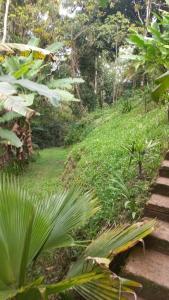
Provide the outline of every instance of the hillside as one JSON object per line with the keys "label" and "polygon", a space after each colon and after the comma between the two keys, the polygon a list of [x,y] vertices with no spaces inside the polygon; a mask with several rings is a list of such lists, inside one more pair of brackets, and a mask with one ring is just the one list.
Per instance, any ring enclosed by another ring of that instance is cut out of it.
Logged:
{"label": "hillside", "polygon": [[[141,215],[147,197],[151,182],[156,174],[158,166],[160,165],[161,157],[168,145],[168,139],[169,129],[166,110],[164,107],[155,107],[145,114],[143,104],[137,104],[129,113],[122,113],[122,107],[120,103],[118,106],[114,107],[90,114],[90,124],[86,125],[90,128],[90,131],[84,139],[84,140],[74,146],[70,154],[64,176],[68,184],[73,182],[77,185],[82,185],[87,189],[93,189],[100,200],[103,209],[91,223],[91,231],[97,232],[98,226],[102,225],[111,224],[122,221],[138,219]],[[140,175],[139,172],[140,163],[142,169]]]}

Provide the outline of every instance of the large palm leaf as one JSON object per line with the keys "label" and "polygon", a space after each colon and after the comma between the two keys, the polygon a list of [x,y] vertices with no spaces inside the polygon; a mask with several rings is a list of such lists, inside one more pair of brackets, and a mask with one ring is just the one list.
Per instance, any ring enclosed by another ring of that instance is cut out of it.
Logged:
{"label": "large palm leaf", "polygon": [[68,238],[74,228],[76,228],[84,223],[97,209],[97,203],[90,193],[84,194],[82,197],[79,190],[75,190],[68,192],[64,192],[39,200],[35,196],[31,196],[28,192],[20,188],[18,183],[16,180],[6,179],[2,178],[0,185],[0,256],[2,260],[0,272],[0,288],[12,285],[19,286],[23,280],[26,268],[43,248],[47,249],[52,246],[56,245],[58,247],[63,246],[65,237],[67,240],[66,244],[72,244],[72,238]]}
{"label": "large palm leaf", "polygon": [[152,232],[155,223],[156,222],[152,221],[147,223],[140,223],[129,226],[122,225],[112,230],[108,230],[102,234],[88,246],[77,262],[72,265],[68,273],[67,277],[70,278],[84,273],[98,270],[101,266],[106,273],[107,271],[108,277],[101,282],[96,280],[95,282],[90,282],[82,286],[75,287],[75,290],[86,299],[90,300],[94,299],[99,300],[103,299],[107,300],[112,299],[127,299],[123,296],[127,293],[134,294],[131,287],[139,287],[139,284],[116,276],[112,277],[112,275],[109,270],[109,265],[114,256],[118,254],[127,250],[132,247],[140,241],[146,236]]}
{"label": "large palm leaf", "polygon": [[[14,179],[2,177],[0,181],[0,255],[1,259],[0,278],[0,300],[12,299],[23,300],[37,300],[48,299],[49,295],[54,293],[58,294],[66,290],[74,289],[85,298],[89,300],[95,299],[99,300],[103,299],[107,300],[112,299],[125,299],[121,292],[132,292],[131,286],[139,286],[137,283],[124,280],[111,273],[108,268],[109,259],[116,254],[129,248],[153,230],[153,222],[144,225],[122,226],[116,229],[107,231],[89,245],[86,249],[84,253],[70,270],[66,279],[53,285],[44,285],[42,278],[25,286],[25,276],[28,265],[43,251],[47,250],[53,247],[57,248],[76,244],[71,237],[72,230],[84,224],[98,209],[97,201],[92,193],[83,193],[78,189],[74,189],[68,192],[60,192],[44,199],[38,199],[20,187],[18,181]],[[102,257],[108,256],[106,260]]]}

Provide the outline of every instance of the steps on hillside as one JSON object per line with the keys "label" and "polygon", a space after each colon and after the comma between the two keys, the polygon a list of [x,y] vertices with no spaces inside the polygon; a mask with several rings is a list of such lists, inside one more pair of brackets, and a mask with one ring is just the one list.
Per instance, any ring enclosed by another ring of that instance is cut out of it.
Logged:
{"label": "steps on hillside", "polygon": [[125,267],[122,274],[131,279],[136,280],[141,283],[142,283],[144,288],[141,291],[140,296],[145,299],[152,300],[165,300],[169,299],[169,259],[168,255],[159,252],[151,249],[146,249],[145,255],[142,248],[136,247],[131,253],[129,257]]}
{"label": "steps on hillside", "polygon": [[[155,231],[145,239],[145,242],[146,248],[153,249],[162,252],[166,254],[169,254],[169,223],[159,220],[157,220]],[[150,221],[152,219],[148,218],[143,219],[146,221]]]}
{"label": "steps on hillside", "polygon": [[145,210],[145,216],[151,217],[154,218],[158,218],[165,221],[169,222],[169,197],[158,194],[152,194],[152,195],[146,205]]}
{"label": "steps on hillside", "polygon": [[158,177],[152,188],[152,193],[158,194],[166,196],[169,196],[169,178],[165,177]]}
{"label": "steps on hillside", "polygon": [[164,160],[160,168],[159,173],[160,177],[165,177],[169,178],[169,160]]}
{"label": "steps on hillside", "polygon": [[[152,194],[149,200],[146,205],[144,213],[144,221],[148,221],[154,218],[158,221],[154,232],[145,239],[145,251],[138,245],[132,250],[129,255],[125,266],[122,272],[122,276],[139,282],[143,284],[143,289],[136,291],[138,296],[143,298],[138,298],[138,300],[169,300],[169,151],[168,151],[162,164],[159,170],[159,176],[156,180],[152,187]],[[128,300],[135,299],[131,296],[129,296]]]}

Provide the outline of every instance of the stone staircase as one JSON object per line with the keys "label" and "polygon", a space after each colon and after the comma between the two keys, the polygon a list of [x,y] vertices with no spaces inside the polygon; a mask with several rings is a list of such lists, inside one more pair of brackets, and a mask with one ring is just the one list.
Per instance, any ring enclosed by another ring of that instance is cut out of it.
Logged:
{"label": "stone staircase", "polygon": [[152,193],[151,197],[148,202],[145,209],[145,219],[149,220],[152,218],[157,218],[157,224],[156,229],[145,241],[146,249],[144,253],[143,247],[139,246],[135,247],[131,252],[128,258],[125,266],[123,270],[123,275],[127,278],[133,279],[143,284],[143,289],[137,292],[138,300],[169,300],[169,151],[168,151],[159,171],[159,176],[154,184],[152,188]]}

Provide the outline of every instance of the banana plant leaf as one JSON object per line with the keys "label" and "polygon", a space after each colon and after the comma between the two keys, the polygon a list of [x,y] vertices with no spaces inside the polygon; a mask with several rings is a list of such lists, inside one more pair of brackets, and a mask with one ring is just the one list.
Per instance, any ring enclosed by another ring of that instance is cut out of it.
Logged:
{"label": "banana plant leaf", "polygon": [[54,90],[50,89],[45,85],[36,83],[36,82],[26,79],[20,79],[18,80],[13,77],[9,75],[5,75],[0,77],[0,81],[9,83],[13,85],[18,85],[31,91],[34,92],[38,93],[40,95],[44,96],[48,98],[52,105],[57,106],[60,100],[60,95]]}
{"label": "banana plant leaf", "polygon": [[4,129],[0,127],[0,138],[2,139],[1,143],[6,143],[10,145],[14,146],[18,148],[22,146],[22,142],[20,140],[16,135],[15,133],[7,129]]}
{"label": "banana plant leaf", "polygon": [[17,91],[15,87],[9,83],[7,82],[0,82],[0,95],[1,97],[5,95],[6,96],[10,95],[17,94]]}
{"label": "banana plant leaf", "polygon": [[25,45],[26,44],[8,43],[0,43],[0,61],[4,61],[5,57],[8,56],[16,55],[20,56],[24,56],[26,57],[32,54],[35,59],[40,59],[45,60],[43,59],[55,60],[57,59],[54,52],[54,45],[52,49],[52,50],[43,49],[29,44]]}
{"label": "banana plant leaf", "polygon": [[158,101],[163,94],[169,90],[169,71],[168,71],[156,79],[155,84],[156,82],[157,86],[154,90],[153,89],[152,96],[155,101]]}
{"label": "banana plant leaf", "polygon": [[0,124],[2,124],[8,122],[9,122],[15,119],[20,118],[20,115],[19,114],[15,112],[10,111],[6,113],[0,117]]}

